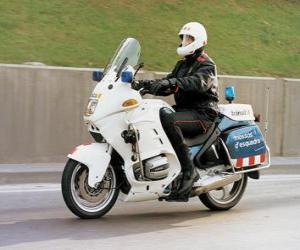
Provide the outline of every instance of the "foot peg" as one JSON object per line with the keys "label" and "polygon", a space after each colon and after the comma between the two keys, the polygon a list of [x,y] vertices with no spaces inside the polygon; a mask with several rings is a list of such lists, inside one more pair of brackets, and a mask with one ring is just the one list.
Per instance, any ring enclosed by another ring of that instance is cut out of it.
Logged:
{"label": "foot peg", "polygon": [[164,201],[164,200],[168,202],[187,202],[189,201],[189,197],[177,196],[170,195],[170,196],[165,197],[161,197],[160,196],[159,201]]}

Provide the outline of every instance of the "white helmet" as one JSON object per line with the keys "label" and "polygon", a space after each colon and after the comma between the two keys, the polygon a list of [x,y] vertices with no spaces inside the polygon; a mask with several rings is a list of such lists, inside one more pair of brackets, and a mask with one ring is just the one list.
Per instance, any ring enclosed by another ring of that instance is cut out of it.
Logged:
{"label": "white helmet", "polygon": [[[182,44],[177,48],[177,54],[181,56],[186,56],[192,54],[198,49],[202,47],[207,44],[207,34],[205,29],[203,25],[197,22],[191,22],[189,23],[188,23],[183,26],[178,34],[180,36],[182,40]],[[189,36],[193,37],[193,42],[187,45],[185,45],[185,41],[184,41],[187,36]]]}

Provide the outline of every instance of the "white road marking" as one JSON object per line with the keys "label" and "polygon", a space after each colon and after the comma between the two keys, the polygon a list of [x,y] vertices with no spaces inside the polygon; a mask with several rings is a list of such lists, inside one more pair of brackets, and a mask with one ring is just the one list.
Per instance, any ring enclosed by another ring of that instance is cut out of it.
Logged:
{"label": "white road marking", "polygon": [[266,182],[271,181],[269,182],[284,181],[295,181],[300,180],[300,175],[298,174],[283,174],[279,175],[261,175],[261,177],[258,181]]}
{"label": "white road marking", "polygon": [[25,184],[5,185],[0,185],[0,193],[16,193],[21,192],[19,193],[26,192],[43,192],[56,191],[60,191],[61,189],[61,185],[56,183],[27,183],[29,184]]}

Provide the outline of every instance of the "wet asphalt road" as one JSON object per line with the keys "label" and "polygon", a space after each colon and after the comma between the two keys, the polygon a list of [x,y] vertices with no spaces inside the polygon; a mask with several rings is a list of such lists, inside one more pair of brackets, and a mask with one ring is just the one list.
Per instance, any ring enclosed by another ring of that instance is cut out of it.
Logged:
{"label": "wet asphalt road", "polygon": [[235,208],[225,212],[211,212],[203,206],[197,198],[191,199],[189,203],[171,203],[154,201],[135,203],[129,203],[117,202],[115,206],[105,217],[95,220],[82,220],[77,218],[68,210],[63,201],[59,184],[34,184],[4,185],[0,186],[0,249],[141,249],[258,249],[300,249],[300,172],[291,174],[271,174],[263,175],[260,181],[250,180],[243,198]]}

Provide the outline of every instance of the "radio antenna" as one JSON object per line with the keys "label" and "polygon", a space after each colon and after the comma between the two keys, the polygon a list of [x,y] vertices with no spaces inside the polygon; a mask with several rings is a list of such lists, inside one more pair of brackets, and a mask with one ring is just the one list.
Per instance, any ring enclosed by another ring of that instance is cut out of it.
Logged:
{"label": "radio antenna", "polygon": [[265,128],[264,132],[265,136],[264,135],[265,139],[265,142],[267,142],[268,125],[268,121],[269,107],[269,99],[270,91],[270,87],[268,87],[270,86],[266,87],[266,100],[265,98],[266,102],[265,104],[266,106],[265,121],[264,120],[265,124]]}

